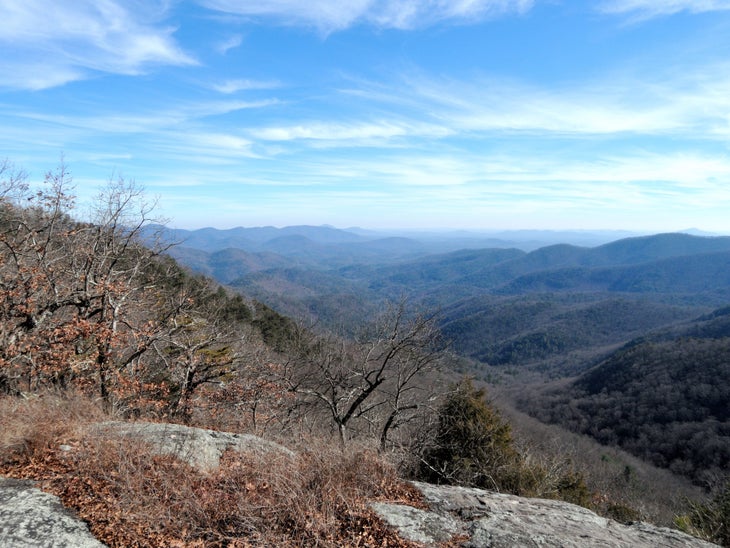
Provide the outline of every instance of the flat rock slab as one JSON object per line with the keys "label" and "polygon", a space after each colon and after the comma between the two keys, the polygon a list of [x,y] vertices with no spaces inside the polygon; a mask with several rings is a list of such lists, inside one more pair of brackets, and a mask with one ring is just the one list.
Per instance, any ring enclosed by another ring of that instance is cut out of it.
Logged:
{"label": "flat rock slab", "polygon": [[224,432],[185,426],[171,423],[127,422],[109,421],[97,425],[97,430],[136,439],[149,444],[153,450],[161,454],[170,454],[203,471],[209,472],[217,469],[220,464],[220,458],[226,450],[276,455],[292,458],[296,455],[288,449],[278,444],[253,435]]}
{"label": "flat rock slab", "polygon": [[17,548],[101,548],[105,546],[91,535],[86,524],[63,507],[59,499],[34,487],[31,481],[11,479],[0,477],[0,547]]}
{"label": "flat rock slab", "polygon": [[378,515],[404,538],[422,543],[427,546],[435,546],[457,535],[465,539],[461,544],[464,548],[562,547],[567,548],[708,548],[717,546],[672,529],[659,527],[640,522],[626,525],[601,517],[587,509],[561,501],[525,498],[478,489],[453,486],[440,486],[414,482],[415,486],[421,491],[430,507],[429,511],[418,510],[405,505],[379,503],[371,505]]}

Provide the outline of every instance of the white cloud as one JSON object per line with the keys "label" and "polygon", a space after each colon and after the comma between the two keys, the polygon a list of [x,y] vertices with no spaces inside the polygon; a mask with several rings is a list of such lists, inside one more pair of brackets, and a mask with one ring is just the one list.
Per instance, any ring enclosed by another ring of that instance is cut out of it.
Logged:
{"label": "white cloud", "polygon": [[216,49],[220,54],[225,55],[229,51],[238,47],[242,44],[244,38],[240,35],[234,35],[225,40],[218,43]]}
{"label": "white cloud", "polygon": [[530,156],[520,153],[480,155],[464,153],[456,154],[433,154],[428,157],[408,154],[370,157],[366,160],[330,160],[311,165],[313,176],[325,174],[335,180],[343,178],[386,181],[388,187],[405,186],[438,186],[447,187],[476,185],[479,189],[490,188],[509,189],[510,196],[528,193],[546,195],[567,194],[587,197],[597,193],[592,184],[598,184],[611,195],[606,196],[620,201],[627,184],[639,189],[644,185],[657,183],[663,188],[679,193],[690,190],[711,199],[719,194],[730,197],[730,187],[724,183],[730,178],[730,157],[700,153],[616,153],[574,158],[548,151],[541,154],[534,153]]}
{"label": "white cloud", "polygon": [[112,134],[138,134],[149,133],[178,127],[189,122],[203,119],[209,116],[221,115],[248,109],[262,108],[279,103],[275,100],[245,101],[226,100],[228,101],[211,101],[178,105],[167,109],[158,109],[153,112],[145,112],[129,113],[122,111],[118,112],[79,116],[59,114],[48,114],[41,112],[29,111],[17,111],[13,115],[22,119],[43,122],[61,127],[80,129],[95,132],[99,135]]}
{"label": "white cloud", "polygon": [[[700,210],[703,218],[725,218],[715,212],[730,207],[730,188],[721,183],[730,175],[730,159],[697,153],[595,155],[589,158],[575,158],[552,154],[474,155],[435,153],[427,157],[413,153],[375,153],[365,158],[322,156],[296,160],[248,163],[237,180],[226,180],[231,193],[240,192],[246,199],[231,202],[231,206],[252,208],[245,216],[273,215],[267,203],[277,198],[268,194],[262,201],[255,198],[256,190],[252,187],[281,188],[288,199],[275,209],[285,225],[297,218],[303,222],[328,222],[345,226],[354,224],[431,225],[438,223],[463,228],[467,226],[533,226],[542,228],[564,224],[563,228],[598,228],[615,227],[675,230],[696,223],[691,220]],[[222,179],[214,172],[200,172],[201,180],[213,184]],[[177,174],[166,173],[174,181]]]}
{"label": "white cloud", "polygon": [[279,87],[279,83],[272,81],[260,81],[245,79],[234,79],[210,85],[210,88],[224,94],[232,94],[241,91],[256,90],[273,89]]}
{"label": "white cloud", "polygon": [[305,2],[298,0],[262,0],[255,2],[241,2],[237,0],[197,0],[203,5],[211,9],[244,16],[271,18],[288,25],[302,25],[316,28],[324,32],[338,31],[360,23],[370,24],[383,28],[408,29],[432,25],[445,21],[460,23],[476,22],[488,18],[510,13],[524,13],[532,7],[534,0],[349,0],[345,2],[341,0],[312,0]]}
{"label": "white cloud", "polygon": [[82,79],[85,73],[82,69],[70,65],[49,64],[39,56],[34,58],[27,57],[20,62],[6,57],[4,60],[1,55],[3,48],[0,46],[0,88],[39,90],[63,85],[70,82]]}
{"label": "white cloud", "polygon": [[252,142],[245,138],[234,134],[217,132],[188,132],[184,133],[164,133],[150,139],[150,146],[154,148],[156,153],[162,153],[168,158],[176,159],[183,162],[187,165],[196,165],[201,166],[227,164],[243,158],[255,158],[260,157],[252,151]]}
{"label": "white cloud", "polygon": [[684,11],[695,13],[730,10],[730,0],[607,0],[602,4],[600,8],[604,13],[623,14],[629,14],[634,16],[639,19],[646,19],[654,17],[670,15]]}
{"label": "white cloud", "polygon": [[425,124],[410,124],[381,121],[348,124],[319,122],[308,123],[292,126],[277,126],[267,127],[251,130],[252,136],[265,141],[290,141],[297,140],[330,141],[337,146],[346,146],[361,145],[369,143],[384,145],[384,141],[399,137],[445,136],[449,133],[447,129],[438,126]]}
{"label": "white cloud", "polygon": [[368,14],[367,18],[383,27],[390,27],[404,29],[436,24],[442,21],[473,22],[510,13],[523,13],[529,10],[534,3],[532,0],[396,0],[378,3],[378,9]]}
{"label": "white cloud", "polygon": [[730,134],[730,65],[721,63],[692,70],[682,67],[652,77],[616,72],[595,81],[567,86],[538,86],[521,82],[484,78],[469,81],[426,77],[419,74],[404,77],[401,81],[386,85],[360,83],[358,88],[342,91],[346,94],[357,96],[360,102],[380,103],[385,108],[397,109],[401,117],[411,116],[421,124],[444,128],[444,134],[468,136],[486,132],[544,134],[557,134],[569,136],[634,134],[651,135],[681,134],[684,138],[727,139]]}
{"label": "white cloud", "polygon": [[152,65],[193,65],[196,61],[178,46],[173,37],[174,28],[160,26],[159,19],[164,12],[164,6],[155,2],[104,0],[56,0],[52,2],[41,0],[0,0],[0,68],[0,86],[24,89],[41,89],[59,85],[86,77],[92,71],[126,74],[139,74]]}

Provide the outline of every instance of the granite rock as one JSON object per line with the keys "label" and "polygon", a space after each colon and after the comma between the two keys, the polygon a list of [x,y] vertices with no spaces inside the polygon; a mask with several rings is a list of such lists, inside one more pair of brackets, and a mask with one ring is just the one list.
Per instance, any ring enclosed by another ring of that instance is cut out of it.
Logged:
{"label": "granite rock", "polygon": [[562,501],[526,498],[478,489],[454,486],[440,486],[415,482],[415,486],[422,492],[430,510],[426,511],[399,504],[378,503],[370,505],[374,511],[404,538],[430,546],[436,546],[452,538],[457,538],[460,546],[467,548],[560,547],[567,548],[709,548],[715,545],[674,530],[639,522],[627,525],[602,517],[587,509]]}

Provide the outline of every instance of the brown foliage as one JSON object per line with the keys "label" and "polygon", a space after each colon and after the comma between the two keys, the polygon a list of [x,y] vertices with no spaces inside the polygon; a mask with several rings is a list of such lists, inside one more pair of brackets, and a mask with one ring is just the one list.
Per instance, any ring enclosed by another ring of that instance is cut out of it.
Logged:
{"label": "brown foliage", "polygon": [[250,327],[245,331],[246,303],[230,298],[220,287],[206,280],[189,276],[173,261],[160,255],[168,246],[152,244],[153,205],[146,202],[139,186],[121,179],[110,181],[95,203],[92,223],[73,220],[74,200],[70,192],[70,177],[64,165],[47,175],[39,191],[31,191],[22,173],[17,173],[6,163],[0,163],[0,394],[28,394],[47,389],[81,391],[100,398],[108,409],[117,409],[128,415],[175,415],[180,421],[190,418],[194,398],[205,384],[238,381],[246,356],[242,349],[255,348]]}
{"label": "brown foliage", "polygon": [[25,437],[35,442],[17,443],[18,435],[3,434],[0,472],[8,476],[38,479],[43,488],[56,494],[88,522],[95,536],[110,546],[380,546],[407,547],[413,545],[399,538],[376,518],[366,504],[373,499],[418,503],[418,492],[399,481],[393,467],[374,449],[353,445],[344,450],[317,439],[310,439],[298,457],[226,453],[217,472],[205,474],[172,457],[152,455],[143,444],[93,434],[84,427],[99,410],[92,404],[48,397],[26,402],[7,397],[0,399],[0,407],[16,432],[25,430]]}

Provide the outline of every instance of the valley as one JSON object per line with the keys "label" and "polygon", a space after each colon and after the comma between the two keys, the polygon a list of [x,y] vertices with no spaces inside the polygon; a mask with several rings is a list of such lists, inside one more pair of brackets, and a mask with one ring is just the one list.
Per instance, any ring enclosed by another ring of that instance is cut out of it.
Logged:
{"label": "valley", "polygon": [[[285,229],[206,230],[165,235],[180,242],[171,252],[180,262],[270,306],[274,310],[305,323],[346,335],[355,333],[364,318],[373,316],[389,302],[405,300],[416,309],[438,311],[439,326],[455,356],[455,371],[487,382],[506,413],[523,411],[551,427],[586,436],[610,447],[619,448],[705,488],[729,469],[730,428],[727,403],[730,399],[730,322],[726,307],[730,300],[730,237],[707,237],[680,233],[622,238],[592,246],[550,242],[550,234],[529,234],[530,240],[465,237],[416,239],[384,235],[380,237],[326,227],[289,227]],[[577,242],[598,241],[607,234],[584,235]]]}

